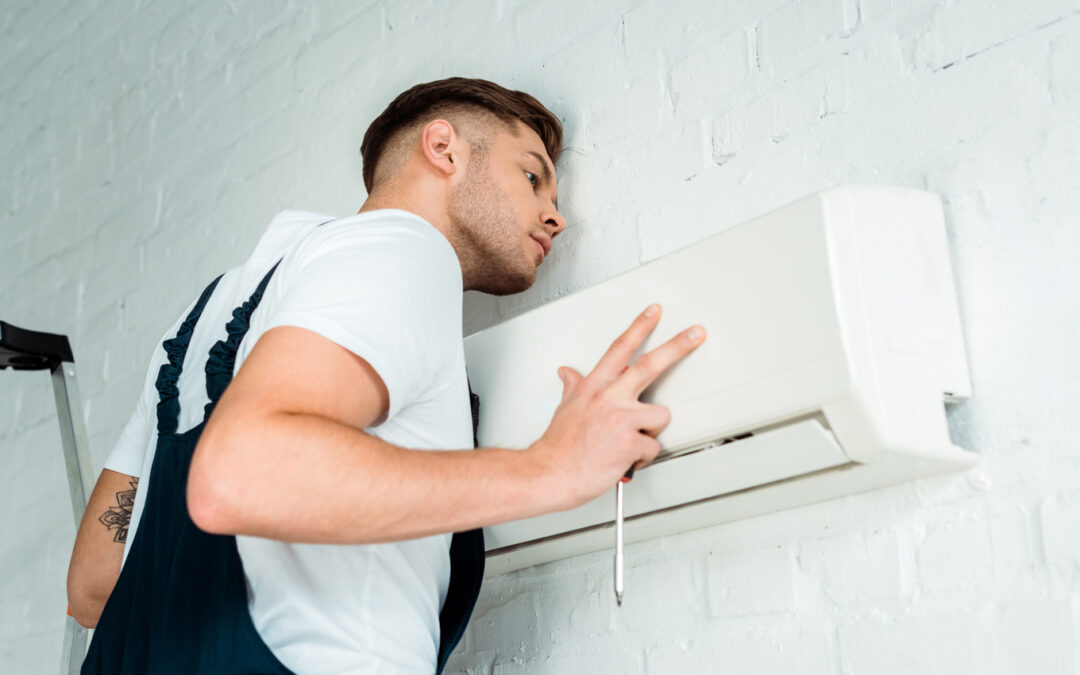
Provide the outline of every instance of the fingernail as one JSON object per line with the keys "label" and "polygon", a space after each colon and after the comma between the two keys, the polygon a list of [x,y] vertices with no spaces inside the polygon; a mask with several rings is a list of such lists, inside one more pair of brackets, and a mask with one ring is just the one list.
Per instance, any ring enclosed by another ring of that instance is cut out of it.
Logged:
{"label": "fingernail", "polygon": [[656,315],[659,310],[659,305],[654,303],[647,308],[645,312],[645,316],[650,317],[650,318]]}
{"label": "fingernail", "polygon": [[704,330],[699,326],[695,326],[689,330],[688,336],[691,342],[699,342],[704,336]]}

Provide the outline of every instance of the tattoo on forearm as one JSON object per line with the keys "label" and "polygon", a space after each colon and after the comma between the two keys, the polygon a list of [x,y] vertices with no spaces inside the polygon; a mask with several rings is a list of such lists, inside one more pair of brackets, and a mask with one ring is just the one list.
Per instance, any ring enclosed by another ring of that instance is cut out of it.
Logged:
{"label": "tattoo on forearm", "polygon": [[110,531],[115,529],[114,542],[124,543],[126,540],[139,479],[135,477],[129,483],[132,489],[116,493],[117,506],[111,507],[99,517],[99,521]]}

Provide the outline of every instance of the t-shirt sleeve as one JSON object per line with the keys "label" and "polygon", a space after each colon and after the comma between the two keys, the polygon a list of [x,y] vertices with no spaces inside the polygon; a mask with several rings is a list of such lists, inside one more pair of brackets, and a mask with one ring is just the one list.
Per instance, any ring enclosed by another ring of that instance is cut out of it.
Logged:
{"label": "t-shirt sleeve", "polygon": [[165,360],[164,351],[161,345],[170,336],[175,334],[182,321],[195,305],[194,300],[184,311],[180,318],[160,337],[151,355],[140,396],[133,411],[102,468],[132,476],[139,477],[142,473],[146,450],[156,437],[156,409],[157,401],[156,378],[160,366]]}
{"label": "t-shirt sleeve", "polygon": [[389,418],[414,401],[422,399],[446,367],[453,341],[448,338],[455,325],[460,336],[461,271],[448,242],[436,240],[437,232],[427,233],[414,226],[340,226],[316,234],[287,255],[280,270],[281,296],[268,317],[266,330],[279,326],[295,326],[314,331],[366,360],[382,379],[389,393]]}
{"label": "t-shirt sleeve", "polygon": [[136,477],[141,476],[146,448],[155,425],[153,398],[154,392],[144,387],[136,406],[123,429],[117,442],[105,462],[103,468]]}

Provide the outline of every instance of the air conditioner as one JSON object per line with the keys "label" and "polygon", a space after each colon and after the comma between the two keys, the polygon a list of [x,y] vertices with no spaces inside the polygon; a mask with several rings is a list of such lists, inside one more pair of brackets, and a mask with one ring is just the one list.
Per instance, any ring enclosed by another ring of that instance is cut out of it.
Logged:
{"label": "air conditioner", "polygon": [[[481,445],[525,448],[543,434],[562,395],[556,369],[565,364],[587,375],[611,343],[651,301],[664,305],[663,320],[641,350],[646,352],[696,322],[706,327],[707,341],[644,392],[641,400],[669,406],[673,421],[658,437],[663,449],[656,462],[637,473],[625,492],[626,542],[639,541],[845,495],[973,464],[978,456],[951,444],[943,404],[963,400],[971,393],[941,204],[937,195],[916,190],[875,187],[839,187],[815,194],[612,278],[465,338],[465,351],[471,386],[482,402],[478,434]],[[487,528],[488,576],[612,546],[613,496],[610,492],[578,508]]]}

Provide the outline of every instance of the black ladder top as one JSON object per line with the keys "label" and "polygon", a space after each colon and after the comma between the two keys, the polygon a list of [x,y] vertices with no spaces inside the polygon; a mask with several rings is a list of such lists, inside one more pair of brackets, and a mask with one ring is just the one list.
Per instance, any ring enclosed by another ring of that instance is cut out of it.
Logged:
{"label": "black ladder top", "polygon": [[19,328],[0,320],[0,369],[11,368],[15,370],[53,370],[61,361],[74,362],[72,351],[67,336],[34,331]]}

